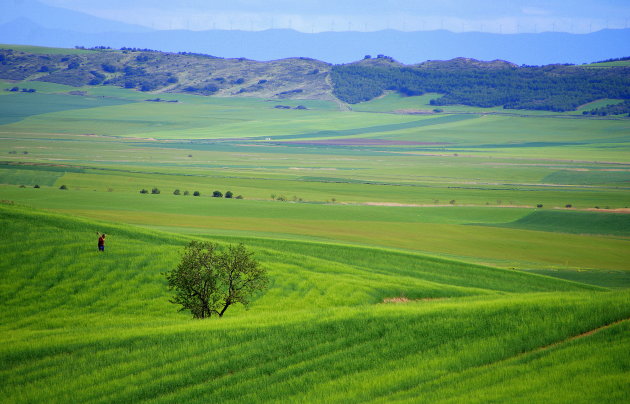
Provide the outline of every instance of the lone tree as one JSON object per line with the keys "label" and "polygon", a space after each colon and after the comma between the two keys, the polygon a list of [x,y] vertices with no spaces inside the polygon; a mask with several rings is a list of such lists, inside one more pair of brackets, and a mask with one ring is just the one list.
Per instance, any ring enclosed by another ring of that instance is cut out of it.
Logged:
{"label": "lone tree", "polygon": [[194,318],[205,318],[210,317],[214,314],[221,318],[230,305],[237,303],[241,303],[246,306],[250,303],[250,299],[258,292],[263,291],[267,288],[268,280],[266,272],[253,257],[253,253],[247,251],[243,244],[228,246],[226,250],[220,251],[217,244],[208,242],[191,241],[185,248],[182,259],[177,268],[165,273],[168,283],[169,289],[175,291],[175,295],[169,302],[183,306],[179,311],[190,310]]}

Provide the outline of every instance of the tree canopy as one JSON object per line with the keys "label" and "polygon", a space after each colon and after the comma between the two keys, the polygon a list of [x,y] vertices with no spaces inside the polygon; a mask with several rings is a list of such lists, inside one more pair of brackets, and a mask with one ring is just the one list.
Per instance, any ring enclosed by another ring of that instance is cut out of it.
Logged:
{"label": "tree canopy", "polygon": [[216,314],[221,318],[229,306],[238,303],[247,306],[256,293],[263,291],[267,288],[268,280],[266,272],[253,257],[253,253],[247,251],[243,244],[231,245],[221,251],[218,244],[207,242],[191,241],[184,250],[181,261],[175,269],[166,273],[169,289],[174,290],[175,294],[170,302],[182,306],[179,311],[190,310],[194,318],[206,318]]}

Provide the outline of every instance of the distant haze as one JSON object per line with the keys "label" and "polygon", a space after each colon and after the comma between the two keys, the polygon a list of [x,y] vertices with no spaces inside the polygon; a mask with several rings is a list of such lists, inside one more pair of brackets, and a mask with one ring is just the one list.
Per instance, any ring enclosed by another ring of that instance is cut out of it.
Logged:
{"label": "distant haze", "polygon": [[[630,3],[626,0],[507,0],[486,0],[480,1],[458,0],[298,0],[176,0],[39,0],[43,3],[86,13],[98,17],[162,30],[169,29],[182,29],[199,31],[212,29],[256,31],[271,29],[292,29],[306,33],[334,31],[355,31],[366,32],[393,29],[401,31],[448,30],[454,32],[522,33],[557,32],[585,33],[608,29],[628,28],[628,19],[630,15]],[[24,3],[30,0],[3,0],[16,3]]]}
{"label": "distant haze", "polygon": [[[135,47],[174,52],[196,52],[222,57],[243,57],[261,61],[292,57],[308,57],[335,64],[352,62],[369,55],[384,54],[408,65],[429,60],[468,57],[483,60],[503,59],[518,64],[585,63],[630,55],[630,29],[622,28],[629,8],[629,1],[571,2],[572,7],[562,6],[567,2],[547,1],[545,8],[534,7],[533,1],[486,1],[473,8],[460,1],[417,2],[392,0],[359,3],[353,0],[340,2],[305,0],[299,2],[279,0],[264,2],[253,0],[215,1],[183,0],[179,2],[112,0],[106,2],[87,0],[4,0],[0,5],[0,43],[64,47],[85,46]],[[587,34],[551,32],[538,20],[536,33],[527,33],[525,21],[529,18],[553,18],[553,31],[562,31],[564,22],[572,21],[573,31],[578,31],[579,21],[591,21]],[[257,30],[271,26],[252,20],[249,27],[243,26],[242,20],[248,10],[260,17],[272,15],[274,29]],[[329,30],[315,22],[322,14],[322,10],[348,18],[342,23],[333,23]],[[387,27],[366,22],[359,24],[360,18],[375,16],[380,10],[391,29],[373,30]],[[509,24],[500,24],[502,33],[492,33],[490,21],[508,21],[517,22],[518,30],[508,29]],[[590,32],[607,15],[612,16],[605,25],[619,27]],[[435,19],[424,18],[421,29],[417,29],[418,18],[435,14],[442,16],[439,26],[435,26]],[[294,13],[302,17],[291,20],[291,30],[278,16]],[[172,13],[171,22],[157,17],[163,13]],[[212,11],[213,20],[203,20],[206,11]],[[152,29],[147,26],[162,28],[191,28],[187,29]],[[454,25],[447,23],[451,18],[459,22]],[[587,12],[592,12],[590,19],[584,20]],[[312,29],[303,29],[308,22]]]}

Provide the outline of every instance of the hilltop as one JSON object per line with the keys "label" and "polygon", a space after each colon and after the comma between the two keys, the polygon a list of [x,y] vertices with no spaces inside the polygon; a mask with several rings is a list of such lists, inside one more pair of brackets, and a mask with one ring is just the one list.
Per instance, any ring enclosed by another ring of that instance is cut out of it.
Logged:
{"label": "hilltop", "polygon": [[0,78],[13,80],[40,81],[76,86],[112,85],[148,92],[167,92],[225,96],[253,96],[269,98],[288,98],[331,99],[331,86],[326,80],[331,66],[326,63],[306,58],[294,58],[275,61],[261,62],[241,58],[227,59],[206,55],[183,53],[172,53],[149,50],[126,49],[118,50],[103,49],[60,52],[53,53],[45,48],[30,48],[26,51],[7,49],[0,50]]}

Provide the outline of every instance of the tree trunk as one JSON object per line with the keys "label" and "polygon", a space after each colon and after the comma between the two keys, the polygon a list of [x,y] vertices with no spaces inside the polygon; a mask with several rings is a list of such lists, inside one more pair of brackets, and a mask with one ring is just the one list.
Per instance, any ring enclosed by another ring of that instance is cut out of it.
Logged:
{"label": "tree trunk", "polygon": [[230,302],[226,302],[225,305],[221,311],[220,313],[219,311],[219,317],[222,317],[224,313],[227,309],[231,303]]}

